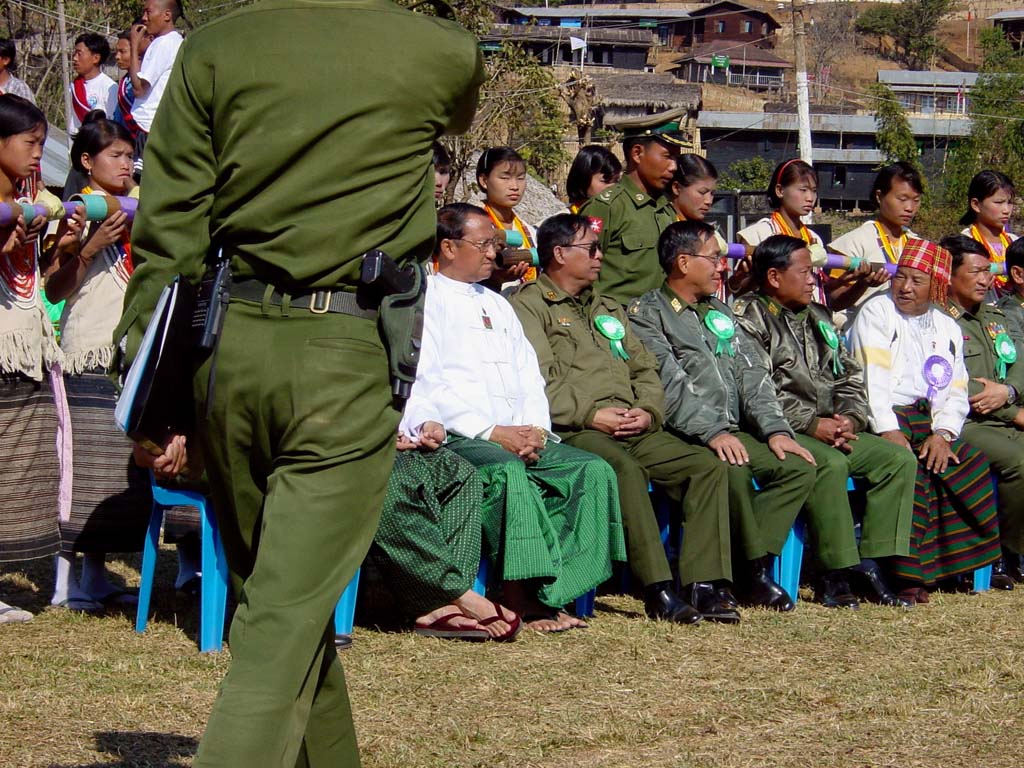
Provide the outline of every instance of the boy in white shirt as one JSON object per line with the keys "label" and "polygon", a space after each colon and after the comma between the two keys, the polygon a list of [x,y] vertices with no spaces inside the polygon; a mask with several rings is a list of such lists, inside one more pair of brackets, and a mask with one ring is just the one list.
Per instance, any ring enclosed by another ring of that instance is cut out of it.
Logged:
{"label": "boy in white shirt", "polygon": [[[145,0],[142,23],[133,27],[131,33],[131,53],[128,72],[134,92],[134,106],[132,114],[139,128],[136,138],[136,155],[135,166],[136,174],[141,174],[144,149],[158,107],[183,38],[175,29],[175,23],[182,14],[179,0]],[[141,62],[141,51],[146,34],[153,38],[145,52],[145,59]]]}
{"label": "boy in white shirt", "polygon": [[72,66],[77,75],[70,87],[73,109],[69,117],[69,132],[72,137],[77,133],[86,114],[97,109],[102,110],[108,116],[113,113],[116,99],[115,82],[108,76],[102,72],[101,65],[110,57],[110,45],[104,36],[96,33],[83,33],[76,38],[72,60]]}

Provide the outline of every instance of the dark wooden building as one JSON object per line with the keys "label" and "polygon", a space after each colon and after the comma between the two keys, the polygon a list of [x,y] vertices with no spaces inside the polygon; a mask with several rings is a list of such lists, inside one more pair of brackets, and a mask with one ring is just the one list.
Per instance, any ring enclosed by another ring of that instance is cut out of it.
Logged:
{"label": "dark wooden building", "polygon": [[750,43],[762,48],[772,48],[775,44],[776,34],[781,25],[771,14],[730,0],[722,0],[689,12],[689,21],[677,23],[674,48],[685,49],[722,40]]}
{"label": "dark wooden building", "polygon": [[781,90],[785,80],[785,73],[793,68],[793,64],[770,52],[749,43],[722,39],[699,45],[684,56],[676,60],[669,70],[680,80],[693,83],[703,83],[708,82],[725,85],[738,85],[757,90]]}
{"label": "dark wooden building", "polygon": [[1020,50],[1024,49],[1024,9],[1019,10],[1007,10],[988,17],[993,23],[996,28],[1001,30],[1006,38],[1016,50]]}
{"label": "dark wooden building", "polygon": [[544,65],[579,64],[582,58],[584,65],[643,71],[647,66],[649,52],[654,43],[654,38],[650,30],[610,29],[577,29],[568,27],[509,24],[495,24],[488,33],[481,37],[481,48],[485,54],[499,50],[506,43],[518,44],[531,53]]}

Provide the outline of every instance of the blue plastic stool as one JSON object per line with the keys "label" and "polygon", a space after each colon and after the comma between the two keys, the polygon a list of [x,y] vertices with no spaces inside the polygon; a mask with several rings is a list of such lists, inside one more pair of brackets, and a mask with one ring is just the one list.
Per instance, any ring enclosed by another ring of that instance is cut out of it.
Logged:
{"label": "blue plastic stool", "polygon": [[335,630],[335,635],[352,635],[360,574],[361,568],[357,570],[337,603],[334,616]]}
{"label": "blue plastic stool", "polygon": [[199,648],[201,652],[218,652],[222,647],[228,584],[228,570],[213,511],[204,495],[191,491],[166,489],[151,480],[153,507],[144,543],[135,630],[141,634],[146,628],[153,585],[160,532],[165,509],[177,506],[192,506],[198,508],[200,515],[201,541],[201,573]]}
{"label": "blue plastic stool", "polygon": [[973,588],[975,592],[981,592],[991,590],[991,579],[993,567],[990,565],[974,570]]}
{"label": "blue plastic stool", "polygon": [[[578,618],[591,618],[594,614],[594,606],[596,595],[596,588],[575,599],[574,610]],[[489,578],[490,568],[488,559],[484,557],[481,559],[477,575],[472,590],[480,595],[486,596],[486,591]]]}

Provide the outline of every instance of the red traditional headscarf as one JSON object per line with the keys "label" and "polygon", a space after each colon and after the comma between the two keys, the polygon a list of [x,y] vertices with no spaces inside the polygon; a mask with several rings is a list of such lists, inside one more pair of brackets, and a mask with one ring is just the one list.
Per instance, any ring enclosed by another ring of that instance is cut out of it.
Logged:
{"label": "red traditional headscarf", "polygon": [[948,288],[951,278],[952,255],[948,250],[932,242],[921,239],[911,239],[906,242],[897,265],[912,268],[928,273],[931,277],[930,300],[944,307],[947,299]]}

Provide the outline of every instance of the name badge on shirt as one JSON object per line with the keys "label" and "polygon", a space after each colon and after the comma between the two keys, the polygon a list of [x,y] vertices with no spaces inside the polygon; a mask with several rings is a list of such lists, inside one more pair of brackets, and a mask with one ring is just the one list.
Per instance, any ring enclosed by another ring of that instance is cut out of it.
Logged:
{"label": "name badge on shirt", "polygon": [[485,330],[493,330],[492,322],[490,318],[485,311],[482,314],[482,320],[483,326]]}

